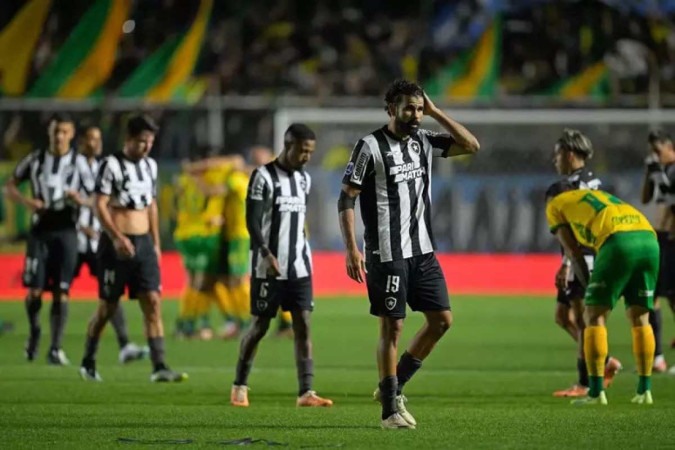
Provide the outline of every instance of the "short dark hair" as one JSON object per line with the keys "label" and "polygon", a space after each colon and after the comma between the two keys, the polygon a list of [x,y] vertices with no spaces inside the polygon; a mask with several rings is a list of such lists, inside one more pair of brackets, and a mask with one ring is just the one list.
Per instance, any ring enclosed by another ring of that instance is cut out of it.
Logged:
{"label": "short dark hair", "polygon": [[70,123],[75,124],[75,120],[74,119],[69,113],[63,112],[57,112],[59,113],[54,113],[50,118],[47,124],[51,124],[52,122],[61,123]]}
{"label": "short dark hair", "polygon": [[316,136],[313,130],[306,125],[301,123],[294,123],[289,126],[284,135],[284,144],[288,144],[293,140],[299,141],[306,140],[316,140]]}
{"label": "short dark hair", "polygon": [[155,133],[160,129],[152,118],[148,116],[143,114],[138,114],[140,115],[135,115],[130,118],[127,123],[127,134],[131,137],[135,137],[139,136],[142,132],[147,131]]}
{"label": "short dark hair", "polygon": [[648,139],[648,143],[652,145],[659,143],[663,143],[672,142],[672,138],[668,133],[660,129],[656,129],[658,130],[653,130],[649,132]]}
{"label": "short dark hair", "polygon": [[545,198],[548,200],[556,197],[564,192],[576,189],[574,185],[570,181],[563,180],[552,184],[546,191]]}
{"label": "short dark hair", "polygon": [[385,111],[388,111],[388,106],[393,103],[396,104],[403,95],[424,97],[424,92],[421,86],[416,83],[403,79],[398,79],[390,84],[384,97],[385,105]]}
{"label": "short dark hair", "polygon": [[87,121],[83,123],[78,127],[77,133],[80,138],[85,136],[87,132],[91,129],[97,129],[101,130],[99,126],[92,122]]}
{"label": "short dark hair", "polygon": [[558,146],[566,151],[570,151],[584,159],[590,159],[593,155],[593,149],[591,140],[578,130],[565,128],[562,135],[557,142]]}

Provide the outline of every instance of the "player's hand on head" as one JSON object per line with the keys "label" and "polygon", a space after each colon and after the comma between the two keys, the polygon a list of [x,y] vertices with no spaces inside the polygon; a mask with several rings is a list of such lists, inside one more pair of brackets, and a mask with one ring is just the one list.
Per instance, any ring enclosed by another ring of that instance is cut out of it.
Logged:
{"label": "player's hand on head", "polygon": [[359,251],[347,252],[346,263],[346,267],[348,276],[352,279],[360,283],[364,282],[365,261],[362,255]]}
{"label": "player's hand on head", "polygon": [[425,91],[424,94],[424,107],[423,114],[425,115],[429,115],[438,108],[436,106],[433,102],[429,97]]}

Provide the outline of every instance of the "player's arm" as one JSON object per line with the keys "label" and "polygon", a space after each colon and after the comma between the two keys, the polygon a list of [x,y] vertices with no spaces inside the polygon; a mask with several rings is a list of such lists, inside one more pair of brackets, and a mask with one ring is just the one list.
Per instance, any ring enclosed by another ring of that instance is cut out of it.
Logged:
{"label": "player's arm", "polygon": [[355,220],[355,214],[354,209],[356,200],[360,193],[365,182],[373,177],[375,172],[371,149],[366,141],[359,140],[353,150],[342,180],[342,186],[338,201],[338,212],[341,232],[347,253],[346,258],[346,268],[349,277],[360,283],[364,282],[365,260],[356,243]]}
{"label": "player's arm", "polygon": [[424,96],[424,114],[434,118],[439,124],[445,130],[449,133],[452,139],[449,148],[445,149],[443,156],[457,156],[467,154],[474,154],[479,151],[480,145],[476,137],[462,125],[451,118],[435,105],[425,93]]}
{"label": "player's arm", "polygon": [[158,258],[159,259],[161,255],[161,248],[160,235],[158,213],[158,208],[156,199],[154,199],[148,208],[149,220],[149,225],[150,231],[154,246],[154,248]]}
{"label": "player's arm", "polygon": [[36,199],[28,196],[23,195],[19,189],[19,185],[30,178],[30,167],[31,163],[36,156],[32,153],[21,160],[16,167],[14,171],[5,184],[5,193],[7,197],[15,203],[23,205],[33,211],[39,211],[44,207],[44,203],[40,199]]}
{"label": "player's arm", "polygon": [[651,153],[645,160],[645,174],[643,180],[641,194],[641,200],[643,204],[649,203],[652,199],[654,195],[654,192],[659,183],[663,180],[662,168],[659,162],[657,154]]}
{"label": "player's arm", "polygon": [[574,270],[576,277],[585,288],[588,284],[590,273],[587,264],[580,246],[573,234],[569,226],[559,226],[555,233],[564,250],[566,255],[569,259]]}
{"label": "player's arm", "polygon": [[270,275],[279,276],[281,273],[279,265],[275,255],[270,250],[265,241],[262,229],[262,222],[267,202],[272,193],[263,176],[256,170],[252,175],[248,186],[246,200],[246,225],[250,238],[252,246],[259,249],[262,255],[267,261]]}
{"label": "player's arm", "polygon": [[355,202],[361,190],[353,186],[347,184],[343,184],[338,201],[338,208],[340,228],[344,243],[347,251],[346,264],[348,276],[361,284],[364,280],[363,272],[365,272],[365,262],[356,242],[355,219]]}

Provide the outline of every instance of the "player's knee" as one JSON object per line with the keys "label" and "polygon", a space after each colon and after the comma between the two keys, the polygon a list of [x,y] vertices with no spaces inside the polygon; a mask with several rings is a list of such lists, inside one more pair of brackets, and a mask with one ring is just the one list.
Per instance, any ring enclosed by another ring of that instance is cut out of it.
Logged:
{"label": "player's knee", "polygon": [[385,340],[397,342],[399,338],[402,333],[403,327],[403,319],[383,318],[382,322],[381,331],[381,335]]}
{"label": "player's knee", "polygon": [[554,320],[555,318],[555,323],[562,328],[567,328],[569,324],[570,326],[569,312],[567,309],[561,308],[556,309]]}
{"label": "player's knee", "polygon": [[30,289],[29,291],[29,295],[31,298],[32,299],[40,299],[42,295],[43,292],[42,289]]}
{"label": "player's knee", "polygon": [[146,308],[144,308],[146,313],[146,319],[150,322],[156,322],[161,320],[161,298],[158,292],[152,292],[148,293],[143,301],[147,304]]}
{"label": "player's knee", "polygon": [[263,338],[266,334],[269,328],[271,320],[269,318],[257,317],[252,324],[252,330],[254,337],[258,340]]}

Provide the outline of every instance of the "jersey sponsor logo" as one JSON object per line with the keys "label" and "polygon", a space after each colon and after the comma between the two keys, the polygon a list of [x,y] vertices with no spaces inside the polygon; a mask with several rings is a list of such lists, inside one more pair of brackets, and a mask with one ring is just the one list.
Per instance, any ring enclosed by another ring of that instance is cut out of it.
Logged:
{"label": "jersey sponsor logo", "polygon": [[654,295],[654,290],[639,290],[638,295],[638,296],[643,297],[653,297]]}
{"label": "jersey sponsor logo", "polygon": [[394,297],[387,297],[385,300],[385,305],[388,310],[391,311],[395,308],[397,303],[397,299]]}
{"label": "jersey sponsor logo", "polygon": [[354,170],[354,164],[353,162],[349,162],[345,170],[345,176],[351,176]]}
{"label": "jersey sponsor logo", "polygon": [[416,161],[397,165],[389,167],[389,175],[394,175],[394,182],[397,183],[403,182],[422,177],[426,172],[426,168],[421,166],[420,161]]}
{"label": "jersey sponsor logo", "polygon": [[249,197],[253,200],[263,200],[264,182],[261,175],[256,175],[254,180],[250,188]]}
{"label": "jersey sponsor logo", "polygon": [[362,182],[365,175],[366,170],[369,157],[368,153],[360,153],[355,165],[351,180],[351,181],[355,182],[360,183]]}
{"label": "jersey sponsor logo", "polygon": [[278,207],[279,212],[296,212],[305,213],[306,209],[306,206],[303,199],[299,197],[291,196],[277,196],[275,202]]}

